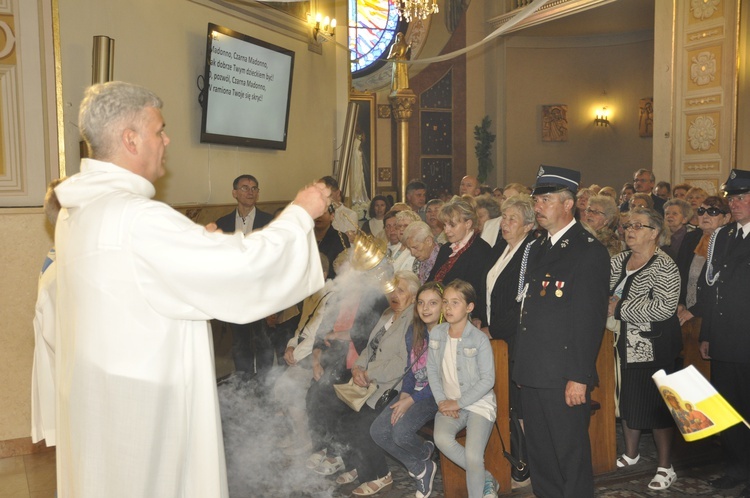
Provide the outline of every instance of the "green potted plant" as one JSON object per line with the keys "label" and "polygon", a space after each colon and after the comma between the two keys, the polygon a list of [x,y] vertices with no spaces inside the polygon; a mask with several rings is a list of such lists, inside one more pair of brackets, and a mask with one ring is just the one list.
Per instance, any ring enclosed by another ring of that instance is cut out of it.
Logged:
{"label": "green potted plant", "polygon": [[491,157],[491,146],[497,136],[490,131],[491,121],[490,116],[485,116],[480,125],[474,126],[474,137],[477,142],[475,145],[475,152],[478,162],[478,180],[482,183],[484,183],[489,173],[494,167]]}

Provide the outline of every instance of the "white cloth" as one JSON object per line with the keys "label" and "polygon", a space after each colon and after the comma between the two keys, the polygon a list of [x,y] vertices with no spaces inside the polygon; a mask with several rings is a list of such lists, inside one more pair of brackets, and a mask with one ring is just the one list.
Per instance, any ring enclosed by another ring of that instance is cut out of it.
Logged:
{"label": "white cloth", "polygon": [[490,325],[490,318],[492,305],[491,300],[492,292],[498,278],[508,264],[512,259],[522,244],[518,243],[512,248],[507,244],[502,254],[495,263],[492,268],[488,271],[486,279],[486,313],[488,325]]}
{"label": "white cloth", "polygon": [[348,208],[342,204],[339,204],[336,208],[334,218],[332,224],[335,229],[344,234],[351,231],[355,231],[359,228],[358,221],[358,216],[356,212]]}
{"label": "white cloth", "polygon": [[238,209],[235,210],[236,215],[235,218],[235,232],[240,232],[246,235],[253,231],[254,220],[256,215],[256,208],[252,207],[251,211],[249,212],[247,216],[243,219]]}
{"label": "white cloth", "polygon": [[295,360],[299,361],[310,355],[312,352],[315,340],[326,312],[326,307],[329,299],[333,291],[334,284],[334,280],[329,280],[324,287],[324,288],[305,299],[302,306],[302,311],[300,317],[300,322],[294,336],[288,342],[287,347],[294,347],[293,355]]}
{"label": "white cloth", "polygon": [[32,420],[31,431],[32,442],[36,443],[43,439],[48,447],[56,445],[55,420],[55,321],[56,274],[55,251],[51,250],[47,257],[52,261],[40,276],[38,284],[38,292],[33,323],[35,344],[33,361],[31,390],[32,394],[31,405],[31,416]]}
{"label": "white cloth", "polygon": [[452,400],[458,400],[461,396],[461,391],[457,371],[456,361],[459,338],[453,338],[449,337],[446,343],[446,349],[443,358],[442,370],[443,374],[443,391],[447,399]]}
{"label": "white cloth", "polygon": [[405,248],[399,253],[397,258],[393,259],[393,269],[395,273],[402,270],[413,271],[413,268],[415,259],[412,255],[408,248],[406,248],[402,245]]}
{"label": "white cloth", "polygon": [[150,200],[156,191],[148,180],[110,163],[83,159],[80,172],[55,189],[62,207],[56,227],[58,285],[57,370],[58,389],[57,474],[58,498],[128,498],[132,497],[187,498],[228,498],[225,461],[214,368],[212,338],[208,320],[214,318],[233,323],[250,323],[303,299],[324,285],[311,217],[300,207],[292,205],[263,230],[250,235],[211,233],[163,203]]}
{"label": "white cloth", "polygon": [[481,234],[481,238],[484,240],[492,247],[495,245],[500,228],[502,217],[499,217],[490,219],[486,221],[483,227]]}

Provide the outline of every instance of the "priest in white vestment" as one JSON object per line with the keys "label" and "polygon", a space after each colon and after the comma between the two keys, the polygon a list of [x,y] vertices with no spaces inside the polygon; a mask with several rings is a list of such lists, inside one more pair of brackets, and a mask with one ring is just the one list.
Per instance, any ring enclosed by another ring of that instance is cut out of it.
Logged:
{"label": "priest in white vestment", "polygon": [[56,230],[58,284],[57,289],[57,473],[59,498],[227,498],[228,492],[209,318],[238,323],[252,322],[300,301],[323,286],[323,276],[313,233],[313,220],[326,209],[331,194],[322,184],[306,187],[274,222],[252,235],[214,233],[196,224],[163,203],[154,201],[154,181],[164,175],[164,151],[170,140],[165,133],[160,98],[144,88],[121,82],[90,86],[80,107],[79,127],[95,158],[82,160],[81,171],[55,189],[62,207]]}

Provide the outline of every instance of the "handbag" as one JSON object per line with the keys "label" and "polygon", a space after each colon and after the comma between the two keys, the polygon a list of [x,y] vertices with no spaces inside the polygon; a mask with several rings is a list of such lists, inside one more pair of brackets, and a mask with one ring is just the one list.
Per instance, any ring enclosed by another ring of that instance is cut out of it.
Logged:
{"label": "handbag", "polygon": [[[500,441],[503,455],[511,465],[511,476],[515,481],[520,482],[526,480],[530,475],[526,454],[525,437],[521,428],[517,415],[511,410],[510,416],[511,430],[511,443],[517,443],[512,445],[511,452],[507,451],[501,433],[497,417],[495,423]],[[513,455],[512,453],[518,453],[518,456]]]}
{"label": "handbag", "polygon": [[334,384],[333,386],[337,397],[354,411],[359,412],[365,403],[377,389],[377,385],[375,383],[371,383],[366,387],[362,387],[354,383],[354,379],[350,379],[348,383],[344,384]]}
{"label": "handbag", "polygon": [[388,389],[383,393],[376,403],[375,408],[376,411],[381,411],[400,393],[395,388],[403,379],[412,367],[428,349],[426,344],[424,344],[423,350],[407,367],[403,375]]}

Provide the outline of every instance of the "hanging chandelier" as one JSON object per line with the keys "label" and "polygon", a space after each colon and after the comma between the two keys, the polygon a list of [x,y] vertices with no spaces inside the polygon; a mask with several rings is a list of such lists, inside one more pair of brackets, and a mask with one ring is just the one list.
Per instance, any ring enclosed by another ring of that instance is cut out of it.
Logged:
{"label": "hanging chandelier", "polygon": [[398,7],[400,19],[410,23],[414,19],[426,19],[431,14],[439,12],[437,0],[390,0]]}

